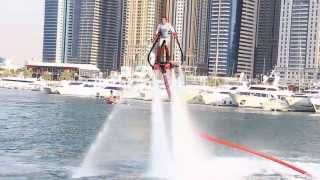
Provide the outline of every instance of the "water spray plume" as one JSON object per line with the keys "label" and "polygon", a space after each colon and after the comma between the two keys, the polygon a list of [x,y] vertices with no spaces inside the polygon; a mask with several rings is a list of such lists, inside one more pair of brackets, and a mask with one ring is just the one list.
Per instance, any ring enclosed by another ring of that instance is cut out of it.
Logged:
{"label": "water spray plume", "polygon": [[161,101],[159,94],[160,94],[160,88],[158,84],[156,79],[154,77],[153,86],[153,90],[152,113],[152,117],[151,127],[152,131],[151,140],[151,158],[149,167],[149,171],[147,175],[152,177],[159,178],[170,179],[172,176],[172,167],[171,169],[172,162],[167,135],[164,116],[163,109]]}
{"label": "water spray plume", "polygon": [[101,152],[102,149],[104,149],[105,143],[104,144],[105,141],[108,137],[109,128],[110,120],[111,122],[118,113],[120,109],[116,108],[115,108],[106,120],[101,130],[96,138],[96,139],[89,149],[89,150],[79,168],[74,172],[72,177],[75,178],[87,177],[101,175],[102,173],[97,168],[99,159],[100,161],[101,159],[101,154],[105,153],[106,152]]}
{"label": "water spray plume", "polygon": [[191,180],[200,178],[207,175],[203,170],[198,168],[209,158],[206,152],[205,148],[198,142],[196,134],[192,131],[194,126],[188,114],[186,103],[182,99],[181,94],[183,94],[183,83],[181,79],[179,79],[180,73],[177,79],[174,73],[172,73],[172,97],[171,108],[172,136],[172,144],[175,167],[176,172],[175,179],[180,180]]}

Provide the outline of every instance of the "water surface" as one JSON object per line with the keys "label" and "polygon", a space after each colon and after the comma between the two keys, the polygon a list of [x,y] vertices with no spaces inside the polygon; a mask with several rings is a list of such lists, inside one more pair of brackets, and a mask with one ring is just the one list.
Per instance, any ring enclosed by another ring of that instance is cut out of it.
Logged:
{"label": "water surface", "polygon": [[[104,104],[100,101],[93,98],[82,98],[43,94],[39,92],[0,89],[0,179],[71,179],[73,172],[79,167],[87,152],[114,107]],[[188,106],[190,116],[202,131],[243,144],[258,150],[274,154],[282,158],[293,162],[308,170],[315,171],[319,170],[320,156],[320,116],[310,113],[278,113],[244,109],[211,107],[207,106],[192,105]],[[110,122],[108,136],[103,143],[103,151],[96,160],[100,167],[104,171],[104,175],[84,179],[148,179],[143,176],[148,166],[150,143],[150,103],[133,101],[116,106],[117,112]],[[232,172],[232,168],[253,167],[252,174],[273,172],[277,170],[282,171],[281,166],[273,168],[273,164],[237,151],[203,141],[202,143],[211,151],[216,163],[228,172]],[[167,113],[168,118],[171,113]],[[289,173],[291,171],[282,170]]]}

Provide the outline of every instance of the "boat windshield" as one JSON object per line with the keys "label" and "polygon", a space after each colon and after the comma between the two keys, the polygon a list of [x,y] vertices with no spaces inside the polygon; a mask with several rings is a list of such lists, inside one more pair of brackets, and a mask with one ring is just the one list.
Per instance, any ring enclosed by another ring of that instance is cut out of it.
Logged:
{"label": "boat windshield", "polygon": [[83,83],[79,82],[70,82],[69,85],[81,85]]}
{"label": "boat windshield", "polygon": [[266,88],[264,87],[251,87],[248,89],[253,90],[266,90]]}
{"label": "boat windshield", "polygon": [[94,85],[86,84],[85,83],[84,87],[89,87],[90,88],[94,87]]}
{"label": "boat windshield", "polygon": [[271,91],[277,91],[277,90],[273,88],[269,88],[266,90]]}
{"label": "boat windshield", "polygon": [[123,88],[122,87],[118,87],[108,86],[103,89],[116,90],[123,90]]}
{"label": "boat windshield", "polygon": [[25,80],[11,79],[2,79],[2,81],[6,81],[19,82],[29,83],[33,83],[35,81]]}

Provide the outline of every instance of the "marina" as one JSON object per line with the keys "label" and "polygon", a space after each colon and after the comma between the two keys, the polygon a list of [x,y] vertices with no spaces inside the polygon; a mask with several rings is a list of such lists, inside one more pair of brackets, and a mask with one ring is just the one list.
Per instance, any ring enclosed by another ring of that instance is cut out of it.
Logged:
{"label": "marina", "polygon": [[[308,112],[318,112],[320,95],[318,87],[313,87],[302,92],[289,91],[288,87],[277,85],[278,82],[257,84],[250,84],[240,77],[237,84],[223,84],[219,86],[196,85],[188,84],[184,85],[184,90],[183,99],[190,104],[198,104],[216,106],[230,106],[242,108],[255,108],[270,111],[285,111]],[[65,96],[84,97],[107,99],[112,96],[123,99],[131,99],[145,101],[152,101],[152,82],[150,79],[140,78],[147,76],[144,74],[137,78],[121,78],[121,76],[114,76],[104,79],[83,79],[75,81],[48,81],[31,78],[5,77],[0,79],[0,88],[40,91],[45,94],[57,94]],[[159,95],[164,100],[168,100],[166,96],[165,86],[161,85]]]}

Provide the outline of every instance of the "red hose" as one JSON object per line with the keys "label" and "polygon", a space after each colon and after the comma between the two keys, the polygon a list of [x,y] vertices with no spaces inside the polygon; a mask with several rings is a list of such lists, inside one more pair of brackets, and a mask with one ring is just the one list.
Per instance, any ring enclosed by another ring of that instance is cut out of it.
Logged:
{"label": "red hose", "polygon": [[232,148],[237,149],[241,151],[249,153],[272,161],[287,167],[304,175],[312,177],[311,176],[308,172],[307,172],[293,165],[279,159],[273,156],[260,152],[250,149],[247,147],[231,142],[214,136],[212,136],[206,133],[200,132],[198,132],[199,136],[207,140],[208,141],[218,144],[219,144]]}

